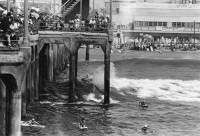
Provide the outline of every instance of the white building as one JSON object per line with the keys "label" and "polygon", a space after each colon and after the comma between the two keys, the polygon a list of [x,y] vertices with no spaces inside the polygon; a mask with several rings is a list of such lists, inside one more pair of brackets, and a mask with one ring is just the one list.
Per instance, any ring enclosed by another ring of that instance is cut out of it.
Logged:
{"label": "white building", "polygon": [[[115,29],[121,29],[125,37],[133,37],[140,36],[140,34],[149,34],[153,36],[155,40],[157,39],[161,39],[161,37],[168,37],[173,39],[177,37],[183,41],[187,40],[190,42],[198,42],[200,35],[200,4],[193,4],[188,2],[187,0],[187,4],[180,4],[176,2],[168,0],[168,1],[168,3],[149,3],[150,2],[143,3],[137,3],[134,1],[113,1],[113,21]],[[110,3],[105,2],[105,6],[106,4],[107,13],[109,13]],[[164,0],[162,2],[166,2],[167,0]],[[172,3],[168,4],[170,1]],[[199,3],[199,1],[195,2]],[[195,36],[195,41],[194,39]]]}

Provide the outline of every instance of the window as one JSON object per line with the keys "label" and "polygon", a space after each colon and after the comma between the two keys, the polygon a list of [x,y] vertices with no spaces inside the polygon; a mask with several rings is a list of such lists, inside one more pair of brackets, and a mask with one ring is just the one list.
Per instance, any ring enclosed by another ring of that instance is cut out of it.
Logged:
{"label": "window", "polygon": [[177,22],[177,27],[181,27],[181,22]]}
{"label": "window", "polygon": [[191,27],[190,23],[188,21],[186,24],[186,27]]}
{"label": "window", "polygon": [[158,26],[162,26],[163,25],[162,22],[158,22]]}
{"label": "window", "polygon": [[157,22],[153,22],[153,26],[157,26]]}
{"label": "window", "polygon": [[135,26],[138,27],[139,25],[139,21],[135,21]]}
{"label": "window", "polygon": [[172,22],[172,27],[177,27],[177,23],[176,22]]}
{"label": "window", "polygon": [[184,21],[183,23],[182,21],[182,27],[185,27],[186,26]]}
{"label": "window", "polygon": [[200,22],[196,22],[196,26],[194,27],[199,28],[200,26]]}
{"label": "window", "polygon": [[149,22],[149,26],[153,26],[153,22]]}
{"label": "window", "polygon": [[144,26],[149,26],[148,22],[146,20],[144,23]]}
{"label": "window", "polygon": [[194,27],[194,22],[191,22],[191,27]]}
{"label": "window", "polygon": [[119,14],[119,8],[116,8],[116,14]]}
{"label": "window", "polygon": [[163,26],[167,26],[167,22],[163,22]]}
{"label": "window", "polygon": [[143,21],[139,21],[139,26],[142,27],[143,25]]}

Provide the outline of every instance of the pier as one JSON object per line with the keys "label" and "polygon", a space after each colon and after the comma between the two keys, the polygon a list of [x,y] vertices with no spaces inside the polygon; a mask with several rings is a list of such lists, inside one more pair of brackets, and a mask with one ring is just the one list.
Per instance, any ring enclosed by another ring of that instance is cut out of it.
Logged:
{"label": "pier", "polygon": [[[110,57],[112,38],[112,30],[107,33],[97,33],[75,32],[44,31],[39,31],[39,35],[34,35],[29,37],[29,44],[27,45],[20,43],[18,50],[6,49],[1,48],[0,53],[0,89],[1,87],[0,96],[0,117],[2,121],[0,123],[0,136],[14,136],[21,131],[21,117],[26,116],[27,109],[29,105],[35,102],[40,100],[40,94],[43,94],[42,89],[44,81],[51,81],[69,65],[69,97],[67,101],[72,104],[75,100],[75,94],[77,75],[77,70],[78,50],[82,44],[89,46],[89,44],[100,45],[104,53],[105,74],[104,79],[104,104],[110,104]],[[89,48],[86,48],[86,60],[90,59],[89,58]]]}

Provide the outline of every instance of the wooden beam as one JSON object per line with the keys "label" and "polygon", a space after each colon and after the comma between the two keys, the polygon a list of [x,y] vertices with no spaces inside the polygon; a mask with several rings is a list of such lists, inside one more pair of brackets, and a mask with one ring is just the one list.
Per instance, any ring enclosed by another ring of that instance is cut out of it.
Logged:
{"label": "wooden beam", "polygon": [[89,61],[89,44],[87,44],[86,47],[86,61]]}
{"label": "wooden beam", "polygon": [[70,54],[70,67],[69,71],[70,69],[69,74],[69,100],[68,101],[69,103],[73,103],[75,100],[75,96],[76,82],[75,67],[76,67],[75,64],[75,54]]}
{"label": "wooden beam", "polygon": [[110,104],[110,56],[111,46],[110,48],[111,43],[112,43],[111,41],[109,46],[108,44],[104,53],[104,62],[105,66],[104,75],[104,104]]}

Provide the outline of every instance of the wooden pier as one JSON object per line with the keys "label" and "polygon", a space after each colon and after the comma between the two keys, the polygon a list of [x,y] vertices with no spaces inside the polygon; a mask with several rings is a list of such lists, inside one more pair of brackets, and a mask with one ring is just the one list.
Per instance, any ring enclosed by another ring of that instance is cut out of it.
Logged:
{"label": "wooden pier", "polygon": [[0,50],[0,120],[1,118],[0,127],[0,136],[19,136],[21,131],[21,117],[26,116],[26,112],[29,105],[39,100],[39,95],[42,93],[43,81],[53,81],[54,77],[60,73],[66,68],[67,64],[70,64],[69,71],[69,97],[68,102],[72,104],[75,100],[75,93],[77,78],[77,72],[78,50],[82,44],[87,45],[86,52],[86,60],[89,60],[89,46],[90,44],[102,46],[101,47],[104,53],[104,62],[105,66],[104,81],[104,104],[110,104],[110,57],[112,38],[112,32],[108,33],[96,33],[74,32],[64,32],[40,31],[38,35],[29,37],[29,45],[20,44],[19,50],[13,50],[15,51],[7,50]]}

